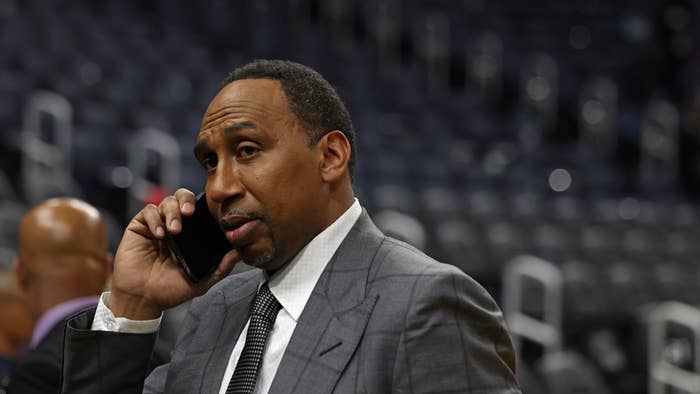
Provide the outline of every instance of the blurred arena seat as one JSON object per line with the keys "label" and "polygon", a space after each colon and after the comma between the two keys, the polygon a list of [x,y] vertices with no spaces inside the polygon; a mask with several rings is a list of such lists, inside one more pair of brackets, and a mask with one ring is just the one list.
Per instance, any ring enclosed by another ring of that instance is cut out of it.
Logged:
{"label": "blurred arena seat", "polygon": [[[650,312],[649,321],[648,346],[649,394],[659,394],[668,393],[670,388],[679,392],[695,392],[700,384],[700,364],[697,359],[698,342],[700,338],[700,310],[686,304],[675,302],[667,302],[657,306]],[[674,337],[672,324],[686,329],[688,333],[684,336],[678,336]]]}
{"label": "blurred arena seat", "polygon": [[573,393],[590,394],[610,394],[610,391],[599,372],[595,368],[586,358],[574,352],[558,352],[545,355],[538,365],[538,370],[542,376],[550,394],[569,394]]}

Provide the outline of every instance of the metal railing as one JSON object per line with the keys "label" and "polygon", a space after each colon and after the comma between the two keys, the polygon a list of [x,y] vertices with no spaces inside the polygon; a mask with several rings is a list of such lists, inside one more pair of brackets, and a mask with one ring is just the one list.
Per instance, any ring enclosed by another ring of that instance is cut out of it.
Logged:
{"label": "metal railing", "polygon": [[[31,203],[35,203],[56,195],[71,195],[78,196],[82,194],[71,175],[72,165],[71,161],[73,125],[72,121],[73,113],[72,107],[66,98],[58,94],[47,91],[38,91],[31,94],[24,109],[21,137],[21,184],[26,199]],[[52,137],[47,139],[42,138],[42,114],[50,115],[54,122],[50,130]]]}
{"label": "metal railing", "polygon": [[[133,176],[133,181],[128,191],[127,212],[127,221],[142,208],[146,197],[156,187],[163,187],[170,192],[174,192],[180,182],[180,146],[176,139],[169,134],[154,128],[148,128],[140,131],[132,137],[128,144],[127,153],[128,166]],[[152,163],[149,163],[149,152],[159,158],[156,181],[149,180],[148,174]]]}
{"label": "metal railing", "polygon": [[[667,302],[657,306],[651,311],[648,321],[649,332],[648,337],[649,352],[648,357],[649,372],[648,376],[649,394],[666,394],[669,387],[679,389],[686,393],[700,393],[700,309],[678,302]],[[669,362],[666,354],[669,348],[669,323],[688,329],[692,334],[689,343],[689,360],[693,360],[691,370],[686,369]]]}
{"label": "metal railing", "polygon": [[[503,311],[510,331],[514,338],[514,345],[519,355],[522,347],[522,339],[527,339],[542,346],[546,354],[562,350],[562,319],[563,279],[560,270],[551,263],[537,257],[524,255],[516,258],[507,264],[504,273],[504,280]],[[527,279],[541,286],[544,291],[541,300],[526,299],[529,303],[540,301],[544,317],[540,320],[525,313],[523,292]]]}

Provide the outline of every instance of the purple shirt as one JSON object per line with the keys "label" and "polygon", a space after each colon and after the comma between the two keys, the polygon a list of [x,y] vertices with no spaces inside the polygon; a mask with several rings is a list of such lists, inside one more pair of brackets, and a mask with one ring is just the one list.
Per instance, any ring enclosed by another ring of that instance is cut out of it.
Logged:
{"label": "purple shirt", "polygon": [[83,309],[96,305],[99,300],[99,296],[91,296],[87,297],[77,298],[56,305],[43,314],[36,323],[33,332],[32,338],[30,342],[29,347],[33,349],[39,344],[53,327],[59,322],[65,318]]}

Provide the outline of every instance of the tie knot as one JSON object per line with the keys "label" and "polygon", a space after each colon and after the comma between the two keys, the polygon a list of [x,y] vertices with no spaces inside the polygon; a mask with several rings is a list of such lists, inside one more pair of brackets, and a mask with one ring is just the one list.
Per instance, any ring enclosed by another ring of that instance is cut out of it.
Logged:
{"label": "tie knot", "polygon": [[270,321],[274,321],[281,307],[280,303],[276,299],[269,288],[266,281],[260,288],[255,298],[251,312],[251,316],[259,316],[264,317]]}

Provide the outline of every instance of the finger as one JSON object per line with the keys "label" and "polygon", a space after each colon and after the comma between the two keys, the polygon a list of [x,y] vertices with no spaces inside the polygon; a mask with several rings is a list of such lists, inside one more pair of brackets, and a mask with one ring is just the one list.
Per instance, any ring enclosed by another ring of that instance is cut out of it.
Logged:
{"label": "finger", "polygon": [[174,195],[178,202],[180,207],[181,213],[186,216],[190,216],[194,213],[196,201],[196,197],[194,193],[189,190],[184,188],[181,188],[176,191]]}
{"label": "finger", "polygon": [[179,203],[175,197],[171,195],[164,198],[160,204],[159,208],[163,215],[166,227],[168,232],[172,234],[176,234],[180,233],[182,227],[181,220],[181,215]]}
{"label": "finger", "polygon": [[141,212],[144,221],[148,228],[151,233],[155,238],[162,239],[165,235],[163,219],[160,213],[158,208],[153,204],[148,204]]}

